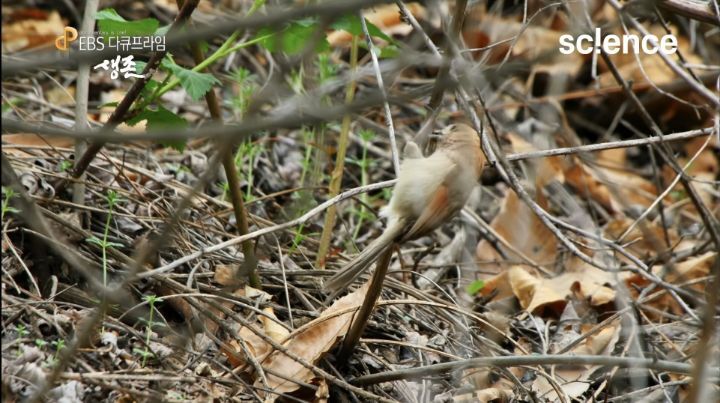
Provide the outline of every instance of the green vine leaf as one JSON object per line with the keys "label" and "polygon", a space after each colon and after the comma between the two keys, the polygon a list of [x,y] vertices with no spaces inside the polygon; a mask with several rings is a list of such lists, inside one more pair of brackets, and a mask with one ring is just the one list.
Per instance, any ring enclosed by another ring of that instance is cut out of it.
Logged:
{"label": "green vine leaf", "polygon": [[[133,126],[142,121],[147,121],[146,127],[148,131],[168,129],[176,128],[183,129],[187,127],[187,121],[183,118],[161,106],[158,106],[157,110],[146,109],[139,113],[138,115],[127,121],[128,125]],[[183,152],[187,141],[182,140],[162,142],[162,144],[173,148],[180,152]]]}
{"label": "green vine leaf", "polygon": [[97,18],[99,30],[104,37],[115,36],[127,36],[131,37],[138,36],[149,36],[153,35],[157,32],[159,25],[159,21],[153,18],[149,18],[133,21],[127,21],[112,8],[109,8],[98,11]]}
{"label": "green vine leaf", "polygon": [[215,85],[220,84],[220,81],[211,74],[197,72],[178,65],[168,59],[164,59],[162,63],[163,67],[171,71],[178,79],[181,85],[195,102],[199,100]]}
{"label": "green vine leaf", "polygon": [[[362,28],[362,23],[359,16],[355,15],[348,15],[341,18],[331,25],[333,29],[342,30],[354,35],[360,36],[364,34]],[[380,38],[390,43],[396,42],[390,37],[384,33],[375,25],[366,19],[366,23],[370,36]]]}
{"label": "green vine leaf", "polygon": [[291,55],[299,53],[303,50],[308,42],[313,41],[317,42],[315,50],[321,52],[329,50],[329,44],[326,39],[324,34],[318,39],[314,38],[318,29],[320,29],[319,25],[315,19],[309,18],[291,22],[283,28],[279,30],[272,28],[264,28],[259,31],[255,39],[266,37],[260,41],[260,44],[268,50],[272,52],[276,52],[281,51]]}

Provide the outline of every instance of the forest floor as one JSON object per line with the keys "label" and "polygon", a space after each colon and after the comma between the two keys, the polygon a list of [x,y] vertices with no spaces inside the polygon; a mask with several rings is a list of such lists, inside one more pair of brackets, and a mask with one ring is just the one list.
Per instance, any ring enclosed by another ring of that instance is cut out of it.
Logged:
{"label": "forest floor", "polygon": [[[687,9],[680,0],[668,0],[656,6],[601,0],[580,3],[527,1],[447,2],[380,5],[357,12],[363,1],[333,1],[283,7],[261,1],[186,1],[181,12],[172,0],[137,2],[62,2],[38,1],[32,5],[3,5],[2,152],[2,401],[117,402],[150,401],[350,401],[705,402],[720,397],[719,294],[720,288],[720,161],[718,79],[720,67],[720,18],[715,7]],[[429,133],[461,121],[477,129],[488,163],[462,212],[428,235],[396,246],[382,293],[356,347],[344,358],[339,347],[368,291],[369,275],[362,275],[348,292],[330,300],[323,283],[382,233],[386,224],[378,212],[389,202],[405,144],[414,140],[428,156],[435,145]],[[87,15],[105,40],[118,30],[151,37],[167,32],[167,50],[132,51],[138,74],[155,73],[147,79],[117,77],[96,66],[115,54],[89,51],[87,70],[52,45],[67,25],[81,30],[81,15]],[[560,35],[576,36],[600,26],[605,34],[672,35],[678,42],[676,55],[561,53]],[[191,16],[192,25],[168,31]]]}

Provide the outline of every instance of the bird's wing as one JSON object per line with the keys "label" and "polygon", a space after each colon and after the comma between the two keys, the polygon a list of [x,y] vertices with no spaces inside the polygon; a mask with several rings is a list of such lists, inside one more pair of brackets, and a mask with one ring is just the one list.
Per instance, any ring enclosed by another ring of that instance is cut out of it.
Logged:
{"label": "bird's wing", "polygon": [[426,206],[414,224],[403,237],[403,240],[409,240],[417,238],[424,235],[438,227],[454,213],[449,207],[451,203],[449,189],[447,185],[443,184],[437,188],[430,201]]}

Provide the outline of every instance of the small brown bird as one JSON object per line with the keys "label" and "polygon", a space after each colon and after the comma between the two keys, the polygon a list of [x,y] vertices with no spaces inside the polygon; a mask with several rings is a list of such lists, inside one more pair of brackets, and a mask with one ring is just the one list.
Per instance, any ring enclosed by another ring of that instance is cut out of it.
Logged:
{"label": "small brown bird", "polygon": [[389,204],[381,212],[381,216],[388,218],[387,229],[341,270],[329,279],[325,285],[325,290],[334,295],[347,288],[354,280],[374,263],[382,253],[397,244],[423,236],[446,222],[462,209],[480,178],[485,159],[481,149],[479,136],[473,128],[464,124],[454,124],[444,128],[437,150],[427,158],[422,156],[415,143],[409,143],[410,147],[406,146],[404,160],[401,166],[399,177]]}

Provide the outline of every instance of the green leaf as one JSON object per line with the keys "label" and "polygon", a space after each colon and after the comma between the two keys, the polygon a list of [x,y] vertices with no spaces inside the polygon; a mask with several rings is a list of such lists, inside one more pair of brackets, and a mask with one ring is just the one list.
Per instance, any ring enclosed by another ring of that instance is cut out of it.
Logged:
{"label": "green leaf", "polygon": [[276,52],[281,51],[292,55],[299,53],[305,48],[307,43],[313,40],[317,42],[315,49],[316,52],[321,52],[329,50],[329,44],[326,39],[325,35],[321,35],[319,39],[314,38],[315,34],[319,27],[316,21],[310,18],[291,22],[284,28],[278,31],[268,28],[264,28],[259,31],[255,39],[262,38],[259,43],[271,52]]}
{"label": "green leaf", "polygon": [[146,84],[143,88],[141,94],[146,100],[149,100],[150,98],[155,92],[158,88],[160,84],[158,81],[151,79]]}
{"label": "green leaf", "polygon": [[174,72],[180,81],[181,85],[192,99],[196,101],[200,99],[211,89],[213,85],[220,84],[220,81],[211,74],[197,72],[184,68]]}
{"label": "green leaf", "polygon": [[150,36],[155,34],[159,26],[159,21],[153,18],[148,18],[135,21],[127,21],[112,8],[100,10],[97,14],[97,19],[100,32],[104,37],[115,36],[127,36],[131,37],[138,36]]}
{"label": "green leaf", "polygon": [[172,72],[180,81],[181,86],[183,87],[191,98],[196,101],[200,99],[211,89],[213,85],[220,84],[221,82],[211,74],[197,72],[183,67],[176,64],[170,59],[163,59],[161,66]]}
{"label": "green leaf", "polygon": [[154,355],[152,352],[148,351],[138,348],[135,348],[134,347],[133,352],[144,357],[145,356],[150,356]]}
{"label": "green leaf", "polygon": [[142,74],[147,64],[146,62],[142,61],[136,61],[135,64],[135,73],[138,74]]}
{"label": "green leaf", "polygon": [[382,59],[395,58],[399,55],[400,51],[400,49],[396,46],[391,44],[381,48],[381,50],[379,56]]}
{"label": "green leaf", "polygon": [[108,102],[101,105],[100,105],[99,109],[106,107],[117,107],[119,104],[119,102]]}
{"label": "green leaf", "polygon": [[[334,29],[347,31],[349,33],[360,36],[364,34],[362,27],[362,23],[358,15],[345,15],[331,25]],[[370,22],[366,19],[366,23],[370,36],[380,38],[390,43],[394,43],[394,40],[384,33],[375,25]]]}
{"label": "green leaf", "polygon": [[[144,110],[136,116],[126,122],[128,125],[133,126],[142,121],[146,120],[147,122],[146,127],[148,131],[177,128],[184,129],[187,125],[187,121],[183,118],[163,107],[159,106],[157,110],[146,109]],[[186,142],[182,140],[162,142],[163,145],[172,147],[180,152],[183,152]]]}
{"label": "green leaf", "polygon": [[248,13],[248,15],[251,15],[252,14],[266,3],[266,0],[254,0],[252,5]]}
{"label": "green leaf", "polygon": [[103,244],[103,241],[98,238],[94,236],[85,240],[87,241],[85,242],[96,244],[100,246],[104,245]]}
{"label": "green leaf", "polygon": [[466,292],[471,296],[476,294],[485,286],[485,282],[482,280],[476,280],[469,284],[466,288]]}
{"label": "green leaf", "polygon": [[154,35],[159,36],[166,36],[170,29],[171,25],[167,25],[160,27],[155,31]]}

